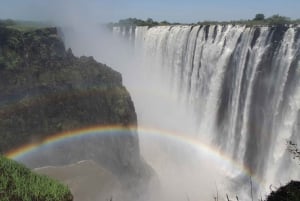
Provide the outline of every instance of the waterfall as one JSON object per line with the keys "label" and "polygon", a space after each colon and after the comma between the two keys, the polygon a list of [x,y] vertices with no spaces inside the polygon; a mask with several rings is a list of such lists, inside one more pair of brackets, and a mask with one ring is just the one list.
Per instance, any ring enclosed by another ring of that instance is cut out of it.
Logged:
{"label": "waterfall", "polygon": [[176,95],[179,102],[183,102],[192,112],[195,117],[195,122],[199,135],[207,139],[230,157],[247,167],[251,173],[256,175],[269,185],[300,178],[299,167],[286,150],[286,141],[290,140],[300,145],[300,28],[293,26],[248,27],[239,25],[210,25],[188,26],[178,25],[176,26],[136,27],[134,31],[129,32],[129,38],[135,38],[135,46],[151,64],[146,67],[157,71],[170,86],[172,91]]}

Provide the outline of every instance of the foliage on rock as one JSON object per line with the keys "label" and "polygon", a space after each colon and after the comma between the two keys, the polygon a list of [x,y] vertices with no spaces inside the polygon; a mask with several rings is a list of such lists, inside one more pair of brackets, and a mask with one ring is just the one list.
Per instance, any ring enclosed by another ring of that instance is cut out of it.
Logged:
{"label": "foliage on rock", "polygon": [[28,169],[22,165],[15,162],[4,157],[0,155],[0,200],[3,201],[72,201],[73,199],[72,195],[68,188],[54,180],[44,176],[33,173]]}

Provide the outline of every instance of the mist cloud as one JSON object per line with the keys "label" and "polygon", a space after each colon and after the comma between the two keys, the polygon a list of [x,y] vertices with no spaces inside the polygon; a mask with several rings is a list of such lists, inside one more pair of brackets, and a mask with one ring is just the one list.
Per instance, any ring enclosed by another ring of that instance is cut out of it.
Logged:
{"label": "mist cloud", "polygon": [[[94,1],[49,0],[41,2],[37,0],[33,0],[25,7],[19,8],[20,14],[28,18],[47,20],[60,27],[62,31],[66,47],[71,49],[76,56],[92,56],[98,61],[105,64],[122,73],[124,83],[131,95],[137,112],[139,125],[150,127],[160,130],[172,130],[187,135],[191,135],[195,130],[195,125],[193,117],[184,105],[177,101],[178,94],[173,94],[168,82],[166,82],[165,76],[154,69],[161,69],[147,55],[143,55],[141,50],[135,52],[134,44],[115,36],[107,29],[99,24],[113,18],[115,10],[107,1],[101,1],[101,3]],[[153,167],[159,177],[159,181],[161,185],[161,193],[155,189],[149,192],[149,196],[144,199],[149,200],[165,200],[180,201],[189,199],[194,200],[212,200],[215,189],[215,182],[219,182],[221,178],[215,164],[210,163],[209,159],[199,157],[194,153],[190,153],[188,145],[177,144],[169,140],[147,138],[140,134],[142,153],[147,162]],[[120,1],[115,1],[115,3],[120,3]]]}

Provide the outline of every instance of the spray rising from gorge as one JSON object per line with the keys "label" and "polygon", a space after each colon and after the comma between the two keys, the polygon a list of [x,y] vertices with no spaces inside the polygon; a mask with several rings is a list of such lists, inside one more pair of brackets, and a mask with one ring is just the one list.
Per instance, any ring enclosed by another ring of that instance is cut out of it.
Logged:
{"label": "spray rising from gorge", "polygon": [[[251,27],[227,25],[216,25],[214,26],[174,26],[140,27],[114,27],[113,34],[91,27],[69,31],[64,30],[65,42],[78,55],[92,55],[98,60],[106,63],[122,73],[125,85],[129,89],[134,101],[140,127],[150,127],[160,130],[170,130],[184,137],[195,137],[213,150],[218,150],[241,168],[231,167],[226,167],[225,171],[214,170],[215,165],[209,158],[205,157],[200,160],[186,145],[178,146],[164,140],[152,141],[140,134],[141,150],[146,158],[161,177],[162,183],[170,178],[175,178],[166,183],[166,189],[174,194],[176,184],[190,184],[178,194],[192,194],[197,198],[204,198],[209,199],[216,190],[215,184],[220,180],[211,176],[220,174],[226,180],[228,176],[236,181],[230,186],[239,186],[249,197],[251,177],[258,178],[256,190],[264,192],[271,184],[275,185],[293,179],[299,179],[299,174],[293,162],[286,151],[285,140],[290,140],[296,143],[300,142],[298,134],[299,116],[299,70],[300,50],[299,27],[288,27],[284,26],[270,27]],[[206,186],[210,185],[210,192],[205,197],[191,193],[201,189],[200,195],[206,193]],[[285,174],[281,174],[282,170],[287,170]],[[237,193],[239,188],[234,188]]]}
{"label": "spray rising from gorge", "polygon": [[[118,27],[113,30],[131,41],[134,37],[135,48],[139,48],[147,60],[146,65],[150,71],[155,71],[156,66],[161,77],[168,82],[179,103],[183,102],[190,114],[195,116],[194,125],[198,136],[216,146],[234,160],[248,168],[251,175],[255,175],[268,185],[286,182],[292,178],[296,180],[300,176],[296,165],[290,158],[286,150],[286,140],[300,143],[299,133],[299,82],[300,48],[299,27],[276,26],[272,27],[251,27],[227,25],[225,26],[218,25],[214,26],[177,26],[137,27],[133,30]],[[247,178],[239,179],[249,183]],[[281,172],[285,170],[289,170],[285,174]]]}

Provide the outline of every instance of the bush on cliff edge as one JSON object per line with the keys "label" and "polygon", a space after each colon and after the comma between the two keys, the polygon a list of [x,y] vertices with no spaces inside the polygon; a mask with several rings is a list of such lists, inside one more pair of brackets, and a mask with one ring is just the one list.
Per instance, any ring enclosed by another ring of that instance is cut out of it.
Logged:
{"label": "bush on cliff edge", "polygon": [[2,156],[0,156],[0,201],[72,201],[73,198],[68,188],[54,180],[42,175],[37,174],[32,172],[24,166]]}

